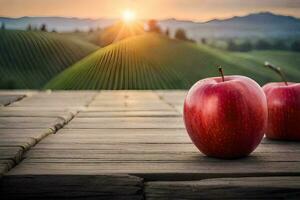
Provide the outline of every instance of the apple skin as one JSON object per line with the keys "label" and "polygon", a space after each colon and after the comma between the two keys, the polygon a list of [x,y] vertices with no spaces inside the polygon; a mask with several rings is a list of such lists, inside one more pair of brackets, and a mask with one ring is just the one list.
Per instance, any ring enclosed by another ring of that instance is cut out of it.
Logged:
{"label": "apple skin", "polygon": [[268,115],[268,124],[266,132],[266,137],[270,139],[283,140],[289,140],[300,141],[300,83],[288,83],[288,86],[285,85],[285,83],[268,83],[263,88],[267,98],[268,108],[269,117]]}
{"label": "apple skin", "polygon": [[267,102],[266,97],[261,87],[252,79],[242,76],[225,76],[225,82],[223,82],[221,77],[208,78],[199,81],[191,88],[186,97],[184,105],[184,120],[187,131],[192,141],[201,152],[208,156],[226,159],[240,158],[249,155],[260,143],[263,137],[267,124]]}

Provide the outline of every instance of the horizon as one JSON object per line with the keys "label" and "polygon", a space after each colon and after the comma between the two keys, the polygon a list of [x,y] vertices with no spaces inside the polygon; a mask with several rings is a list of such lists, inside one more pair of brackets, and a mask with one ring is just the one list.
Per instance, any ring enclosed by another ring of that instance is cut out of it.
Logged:
{"label": "horizon", "polygon": [[[235,15],[230,17],[224,18],[213,18],[205,21],[201,21],[182,19],[174,17],[165,18],[159,19],[151,18],[159,21],[170,20],[183,21],[199,23],[204,23],[209,22],[215,20],[227,20],[236,17],[246,17],[250,15],[261,14],[271,14],[279,16],[293,17],[300,20],[300,17],[295,16],[291,15],[286,15],[269,11],[262,11],[258,12],[254,12],[248,13],[241,15]],[[98,18],[91,18],[85,17],[87,18],[82,17],[70,16],[50,16],[52,15],[46,16],[24,16],[16,17],[4,16],[0,15],[0,18],[18,19],[27,18],[62,18],[69,19],[88,20],[118,20],[122,18],[123,17],[113,18],[100,17]],[[150,19],[150,18],[148,19],[140,19],[138,20],[145,21]]]}
{"label": "horizon", "polygon": [[298,18],[300,17],[300,0],[287,0],[283,1],[279,0],[266,0],[262,1],[258,0],[254,0],[250,2],[245,0],[227,0],[220,2],[217,0],[206,1],[208,0],[192,0],[188,2],[180,0],[154,0],[150,2],[131,0],[78,0],[74,1],[68,0],[53,1],[49,0],[40,1],[36,0],[28,0],[25,2],[21,0],[0,0],[0,16],[11,18],[32,17],[62,17],[69,18],[92,19],[118,19],[126,9],[130,9],[136,13],[138,19],[144,20],[147,19],[158,19],[156,20],[175,19],[185,21],[203,22],[215,19],[225,19],[237,16],[244,16],[253,13],[269,12],[280,15],[292,16]]}

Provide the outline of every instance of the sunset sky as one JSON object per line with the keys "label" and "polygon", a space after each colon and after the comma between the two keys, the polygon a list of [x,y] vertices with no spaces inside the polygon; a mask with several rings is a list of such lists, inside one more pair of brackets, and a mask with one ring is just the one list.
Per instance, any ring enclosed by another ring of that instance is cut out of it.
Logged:
{"label": "sunset sky", "polygon": [[136,12],[136,16],[142,19],[154,18],[158,19],[171,18],[184,19],[198,21],[205,21],[214,18],[225,18],[237,15],[243,15],[248,13],[264,11],[269,11],[281,14],[290,15],[300,17],[300,0],[0,0],[0,16],[18,17],[25,16],[60,16],[86,18],[99,18],[103,17],[110,18],[118,18],[124,10],[129,9]]}

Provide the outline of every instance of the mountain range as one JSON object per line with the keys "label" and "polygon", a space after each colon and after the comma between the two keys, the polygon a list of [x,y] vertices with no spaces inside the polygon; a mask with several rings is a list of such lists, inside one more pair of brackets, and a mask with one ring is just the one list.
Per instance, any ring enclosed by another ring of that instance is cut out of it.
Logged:
{"label": "mountain range", "polygon": [[217,19],[211,20],[207,22],[201,22],[179,21],[175,19],[171,19],[160,21],[160,25],[164,28],[168,28],[171,29],[171,32],[175,30],[180,27],[185,29],[190,37],[197,40],[205,37],[213,38],[244,37],[298,37],[300,34],[300,19],[290,16],[278,15],[268,12],[263,12],[259,13],[250,14],[245,16],[237,16],[227,19]]}
{"label": "mountain range", "polygon": [[30,25],[34,28],[35,27],[39,28],[42,24],[46,24],[49,31],[54,30],[61,32],[67,32],[77,30],[87,31],[91,28],[101,28],[109,26],[113,24],[116,20],[114,19],[108,19],[104,18],[98,19],[87,19],[78,18],[56,17],[28,17],[14,18],[0,17],[0,23],[5,23],[5,25],[7,29],[11,29],[24,30]]}
{"label": "mountain range", "polygon": [[[249,37],[299,37],[300,33],[300,19],[290,16],[279,15],[268,12],[262,12],[260,13],[254,13],[244,16],[237,16],[226,19],[216,19],[205,22],[184,21],[175,19],[167,19],[158,21],[163,30],[169,28],[172,34],[179,28],[185,29],[190,38],[197,40],[203,38],[203,37],[208,38]],[[6,29],[25,29],[30,24],[34,27],[39,27],[43,24],[46,24],[49,30],[55,29],[57,31],[62,32],[78,30],[87,30],[91,28],[103,28],[111,25],[117,21],[117,19],[109,19],[105,18],[97,19],[82,19],[76,18],[54,17],[32,17],[12,18],[0,17],[0,23],[5,23]]]}

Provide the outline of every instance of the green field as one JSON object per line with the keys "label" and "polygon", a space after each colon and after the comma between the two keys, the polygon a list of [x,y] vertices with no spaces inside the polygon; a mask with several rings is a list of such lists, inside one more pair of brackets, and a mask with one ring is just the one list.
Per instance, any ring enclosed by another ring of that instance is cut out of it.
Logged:
{"label": "green field", "polygon": [[[263,63],[267,61],[281,68],[288,78],[289,81],[292,81],[299,82],[300,78],[300,53],[293,52],[289,51],[274,51],[276,50],[270,51],[254,51],[247,53],[235,53],[234,55],[240,58],[251,60],[258,63]],[[280,81],[280,77],[276,77],[271,81]],[[265,73],[270,73],[270,71],[269,71]]]}
{"label": "green field", "polygon": [[[268,61],[282,68],[290,81],[300,81],[300,54],[286,51],[255,51],[244,53],[236,53],[220,50],[203,45],[171,39],[165,36],[153,33],[139,33],[126,39],[120,40],[103,48],[102,49],[88,41],[89,34],[69,34],[47,33],[36,31],[1,31],[0,32],[0,88],[57,89],[187,89],[200,79],[218,75],[217,65],[222,65],[226,75],[237,74],[248,76],[262,84],[272,81],[280,81],[279,77],[267,69],[263,67],[264,61]],[[106,30],[100,33],[95,32],[89,35],[102,37]],[[124,31],[124,37],[128,34]]]}
{"label": "green field", "polygon": [[0,72],[1,76],[0,81],[0,87],[7,88],[22,88],[39,89],[43,87],[49,80],[69,66],[83,58],[97,49],[97,46],[75,38],[68,37],[55,33],[51,33],[28,31],[20,31],[0,30]]}
{"label": "green field", "polygon": [[[248,76],[254,79],[261,84],[271,81],[278,80],[277,76],[263,67],[264,60],[266,59],[275,64],[279,63],[274,59],[279,56],[273,52],[254,52],[249,54],[240,54],[217,50],[206,46],[170,39],[162,35],[146,33],[142,35],[129,38],[113,44],[101,49],[70,67],[49,82],[45,88],[50,89],[187,89],[198,80],[204,78],[212,76],[218,76],[217,66],[222,65],[226,74],[238,74]],[[295,64],[290,64],[287,57],[286,66],[287,77],[294,81],[299,77],[299,71]],[[290,56],[295,58],[295,55]]]}

